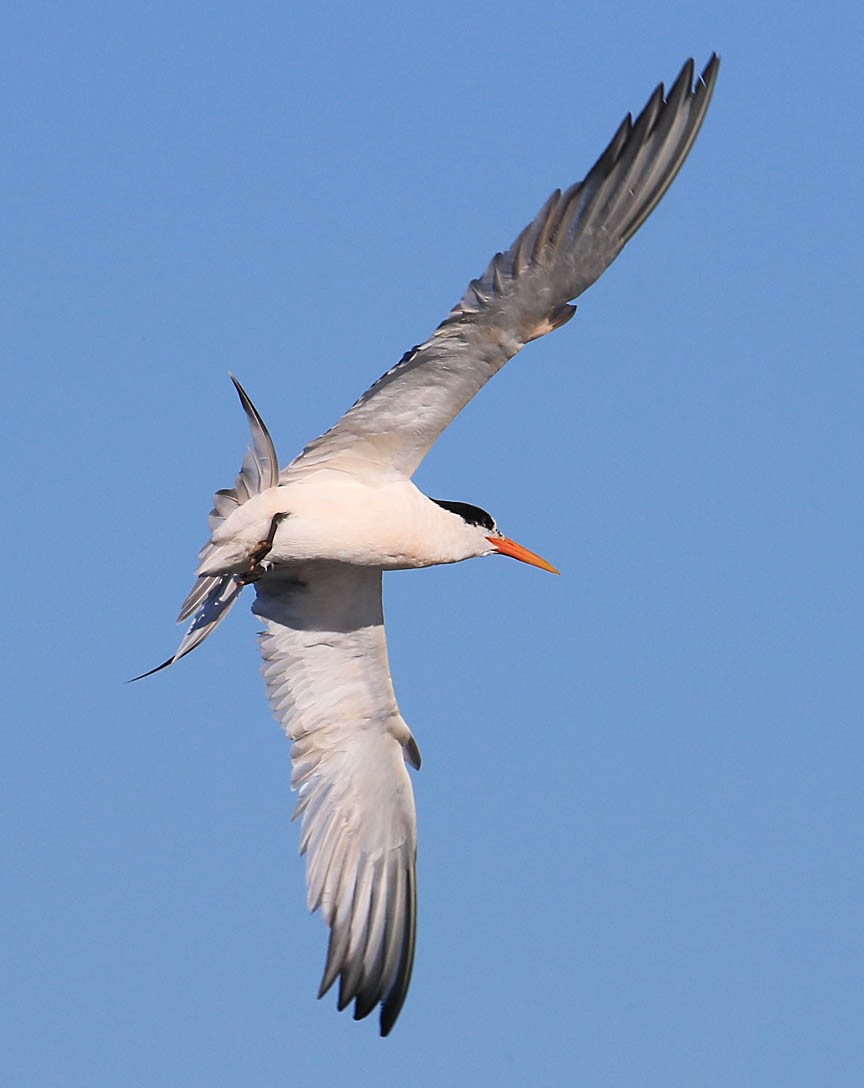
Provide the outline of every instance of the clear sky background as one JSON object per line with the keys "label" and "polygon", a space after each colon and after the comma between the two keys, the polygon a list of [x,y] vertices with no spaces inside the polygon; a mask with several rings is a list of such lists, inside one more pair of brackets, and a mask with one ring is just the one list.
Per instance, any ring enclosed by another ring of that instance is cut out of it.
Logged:
{"label": "clear sky background", "polygon": [[[2,822],[3,999],[0,1082],[30,1088],[325,1085],[575,1085],[629,1088],[861,1085],[864,1072],[862,718],[862,181],[861,4],[708,3],[146,4],[8,4],[2,26],[3,161],[4,552]],[[417,481],[431,494],[487,507],[507,532],[561,567],[561,579],[500,559],[387,577],[385,599],[396,691],[425,757],[415,781],[420,825],[420,933],[412,993],[391,1038],[315,999],[327,940],[320,918],[307,916],[289,783],[289,747],[269,713],[258,669],[255,621],[242,604],[207,645],[173,669],[131,687],[123,681],[162,660],[180,638],[172,620],[190,584],[213,490],[231,484],[246,444],[245,422],[225,373],[235,371],[259,407],[285,460],[334,421],[368,383],[430,332],[496,250],[509,244],[553,188],[582,177],[621,120],[692,54],[701,68],[714,48],[723,56],[717,93],[694,152],[657,212],[581,304],[571,325],[525,350],[468,408],[423,465]]]}

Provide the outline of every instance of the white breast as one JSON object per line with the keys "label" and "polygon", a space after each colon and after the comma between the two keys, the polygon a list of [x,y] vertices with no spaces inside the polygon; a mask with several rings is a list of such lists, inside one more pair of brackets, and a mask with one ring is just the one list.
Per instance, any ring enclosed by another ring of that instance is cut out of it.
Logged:
{"label": "white breast", "polygon": [[268,561],[276,565],[322,560],[389,569],[412,568],[459,561],[475,553],[466,546],[463,521],[440,507],[421,493],[410,481],[397,478],[375,485],[335,472],[325,471],[263,491],[232,513],[213,535],[214,546],[199,570],[199,575],[243,569],[254,547],[268,536],[274,515],[286,514],[276,530]]}

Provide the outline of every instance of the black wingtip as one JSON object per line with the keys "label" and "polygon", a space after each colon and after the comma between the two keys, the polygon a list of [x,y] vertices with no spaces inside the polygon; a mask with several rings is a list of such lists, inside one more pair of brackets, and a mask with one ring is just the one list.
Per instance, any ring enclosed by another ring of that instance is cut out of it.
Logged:
{"label": "black wingtip", "polygon": [[239,381],[232,372],[228,371],[228,375],[234,386],[243,407],[247,411],[251,410],[256,416],[257,414],[247,393]]}
{"label": "black wingtip", "polygon": [[406,999],[412,975],[416,943],[417,902],[416,872],[412,864],[407,871],[408,882],[405,919],[407,940],[403,947],[395,982],[382,1004],[379,1023],[381,1037],[388,1036],[398,1018]]}
{"label": "black wingtip", "polygon": [[703,94],[707,91],[709,97],[713,90],[713,86],[716,82],[718,72],[720,65],[720,55],[713,51],[704,67],[695,80],[694,87],[694,94]]}
{"label": "black wingtip", "polygon": [[126,681],[126,683],[131,683],[155,674],[173,664],[176,658],[172,656],[161,664],[148,671]]}

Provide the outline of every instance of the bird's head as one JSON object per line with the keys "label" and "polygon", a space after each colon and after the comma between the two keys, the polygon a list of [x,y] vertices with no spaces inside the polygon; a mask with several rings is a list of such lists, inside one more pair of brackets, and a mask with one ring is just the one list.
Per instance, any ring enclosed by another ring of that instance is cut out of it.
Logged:
{"label": "bird's head", "polygon": [[538,555],[505,536],[498,528],[496,522],[488,512],[471,504],[460,502],[434,499],[437,505],[457,516],[463,521],[465,528],[466,546],[472,549],[465,557],[499,554],[505,555],[555,574],[560,574],[557,569]]}

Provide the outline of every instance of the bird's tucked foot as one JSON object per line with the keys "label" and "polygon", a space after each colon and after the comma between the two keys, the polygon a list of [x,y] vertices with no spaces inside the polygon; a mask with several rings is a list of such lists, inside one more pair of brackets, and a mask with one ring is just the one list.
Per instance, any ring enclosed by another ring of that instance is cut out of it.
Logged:
{"label": "bird's tucked foot", "polygon": [[242,585],[250,584],[260,580],[265,572],[263,561],[272,549],[276,532],[280,523],[288,516],[288,512],[282,512],[273,516],[267,536],[256,544],[252,549],[249,555],[249,563],[248,570],[239,575],[239,580]]}

